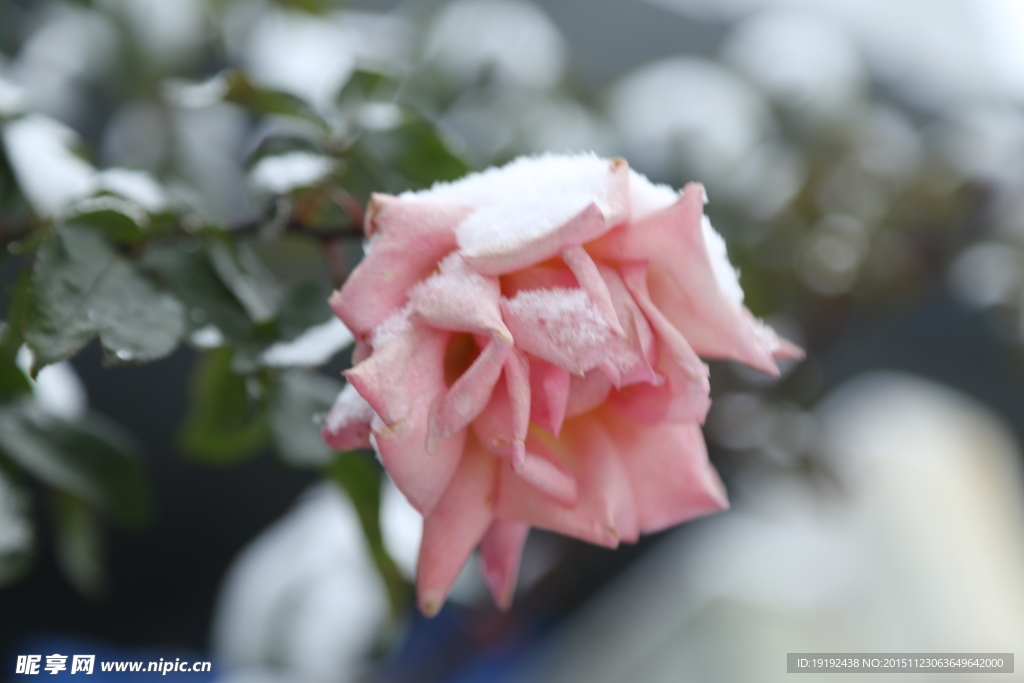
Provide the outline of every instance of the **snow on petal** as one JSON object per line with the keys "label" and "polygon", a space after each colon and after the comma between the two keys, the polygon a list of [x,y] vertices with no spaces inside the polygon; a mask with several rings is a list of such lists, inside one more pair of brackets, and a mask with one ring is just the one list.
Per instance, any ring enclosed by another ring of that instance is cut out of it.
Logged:
{"label": "snow on petal", "polygon": [[360,448],[368,448],[370,444],[370,424],[375,414],[372,407],[359,394],[353,385],[349,384],[342,389],[327,415],[320,431],[325,442],[335,450],[344,451]]}
{"label": "snow on petal", "polygon": [[414,312],[421,319],[435,327],[455,331],[488,334],[494,333],[506,341],[511,342],[512,337],[502,321],[500,306],[500,284],[497,278],[489,278],[468,269],[459,255],[455,252],[440,262],[440,271],[417,284],[410,290],[409,297]]}
{"label": "snow on petal", "polygon": [[615,335],[601,312],[582,289],[558,289],[521,290],[511,299],[503,299],[501,304],[506,323],[520,349],[578,375],[597,366],[607,354],[607,345]]}

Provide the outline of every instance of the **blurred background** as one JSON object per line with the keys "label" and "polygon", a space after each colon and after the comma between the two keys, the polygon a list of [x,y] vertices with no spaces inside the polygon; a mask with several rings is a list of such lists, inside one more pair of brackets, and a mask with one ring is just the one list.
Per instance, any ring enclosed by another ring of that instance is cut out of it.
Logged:
{"label": "blurred background", "polygon": [[[240,682],[769,681],[785,679],[786,652],[1011,652],[1024,641],[1024,362],[1024,5],[1014,0],[461,0],[451,2],[291,0],[0,0],[0,318],[0,658],[11,681],[17,653],[94,653],[107,660],[212,659],[213,671],[190,679]],[[704,434],[734,503],[731,511],[610,551],[535,531],[527,544],[516,603],[508,614],[495,611],[472,561],[443,613],[429,621],[415,614],[407,596],[419,540],[417,516],[366,457],[327,452],[309,416],[323,412],[340,388],[350,340],[321,303],[359,259],[361,210],[370,192],[416,188],[534,151],[617,154],[658,183],[705,182],[711,219],[726,240],[752,310],[809,352],[777,381],[731,364],[712,364],[713,407]],[[88,298],[91,314],[82,318],[72,294]],[[116,264],[100,282],[94,262]]]}

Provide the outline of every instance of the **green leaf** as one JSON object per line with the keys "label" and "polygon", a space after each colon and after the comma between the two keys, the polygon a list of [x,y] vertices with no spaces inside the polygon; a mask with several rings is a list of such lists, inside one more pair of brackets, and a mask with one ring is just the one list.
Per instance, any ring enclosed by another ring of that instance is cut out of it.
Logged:
{"label": "green leaf", "polygon": [[213,267],[205,247],[195,240],[150,245],[141,263],[146,268],[156,273],[159,278],[187,308],[187,321],[191,332],[212,325],[228,340],[237,341],[247,337],[252,329],[252,322],[245,310],[221,279]]}
{"label": "green leaf", "polygon": [[313,326],[327,321],[333,315],[327,303],[332,290],[330,275],[323,248],[319,242],[308,237],[290,234],[271,243],[256,241],[246,244],[251,254],[259,261],[268,277],[278,284],[282,295],[277,322],[277,338],[290,341]]}
{"label": "green leaf", "polygon": [[149,233],[150,218],[146,210],[134,202],[112,194],[101,194],[78,201],[68,211],[67,216],[69,221],[79,225],[87,225],[95,227],[115,243],[133,245],[141,243]]}
{"label": "green leaf", "polygon": [[[268,446],[270,435],[264,405],[250,395],[247,378],[232,372],[232,349],[220,348],[205,353],[197,364],[192,378],[191,397],[188,413],[179,436],[179,444],[184,452],[195,459],[214,464],[232,464],[257,454]],[[255,377],[249,377],[250,382],[257,381]]]}
{"label": "green leaf", "polygon": [[327,322],[333,314],[327,302],[331,292],[329,287],[325,288],[315,283],[303,283],[288,289],[278,322],[278,334],[282,340],[291,340],[297,337],[312,327]]}
{"label": "green leaf", "polygon": [[328,464],[335,452],[324,443],[320,435],[319,421],[329,409],[342,388],[342,383],[316,373],[304,370],[292,370],[282,374],[272,400],[270,410],[270,424],[277,451],[286,462],[300,466],[322,466]]}
{"label": "green leaf", "polygon": [[393,560],[385,549],[380,528],[380,511],[382,474],[379,466],[366,455],[357,453],[344,453],[335,458],[326,471],[330,478],[347,493],[359,517],[373,560],[387,588],[393,612],[397,615],[403,613],[409,601],[409,588]]}
{"label": "green leaf", "polygon": [[23,328],[30,298],[30,282],[31,274],[27,269],[18,275],[13,286],[8,304],[7,324],[0,326],[0,401],[31,393],[31,384],[26,376],[16,364],[16,357],[23,340]]}
{"label": "green leaf", "polygon": [[383,131],[367,131],[357,145],[363,157],[373,161],[381,168],[396,172],[404,178],[408,186],[414,188],[425,187],[437,181],[453,180],[462,177],[472,169],[449,148],[434,125],[421,118],[412,118],[395,128]]}
{"label": "green leaf", "polygon": [[50,415],[29,402],[0,407],[0,449],[9,459],[51,487],[70,494],[95,507],[117,522],[127,526],[141,525],[149,519],[151,511],[150,491],[138,451],[121,430],[99,415],[91,414],[82,420],[70,421]]}
{"label": "green leaf", "polygon": [[92,599],[100,599],[106,592],[106,578],[104,565],[103,534],[99,521],[88,506],[73,496],[57,491],[51,496],[54,524],[54,548],[58,565],[69,582],[83,595]]}
{"label": "green leaf", "polygon": [[0,468],[0,587],[11,584],[22,576],[31,565],[35,544],[35,536],[29,508],[29,498]]}
{"label": "green leaf", "polygon": [[159,291],[129,262],[119,255],[94,229],[82,226],[63,226],[57,228],[41,249],[37,257],[32,279],[32,298],[24,336],[35,356],[34,374],[45,365],[62,360],[74,354],[97,333],[111,362],[147,361],[167,355],[174,349],[184,330],[184,313],[182,305],[174,298]]}
{"label": "green leaf", "polygon": [[327,125],[322,118],[310,105],[294,95],[280,91],[257,87],[242,71],[234,70],[226,74],[229,86],[224,98],[226,101],[233,102],[253,111],[265,114],[273,114],[297,117],[313,123],[320,129],[326,131]]}
{"label": "green leaf", "polygon": [[224,242],[214,242],[209,248],[212,265],[220,278],[241,304],[251,319],[257,323],[267,322],[276,316],[279,310],[283,294],[280,286],[266,266],[247,243],[242,243],[232,246]]}

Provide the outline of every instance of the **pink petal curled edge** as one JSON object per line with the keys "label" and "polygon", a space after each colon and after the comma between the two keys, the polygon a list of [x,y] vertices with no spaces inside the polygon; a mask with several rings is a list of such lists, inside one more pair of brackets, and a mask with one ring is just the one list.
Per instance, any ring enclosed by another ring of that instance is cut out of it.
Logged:
{"label": "pink petal curled edge", "polygon": [[358,339],[353,368],[344,373],[349,381],[321,428],[325,442],[340,450],[372,445],[395,483],[425,519],[417,575],[418,605],[430,617],[441,608],[460,569],[476,548],[480,550],[484,575],[497,606],[507,610],[514,596],[521,553],[531,526],[611,547],[729,507],[725,488],[709,461],[700,428],[710,404],[708,370],[701,358],[728,358],[777,375],[776,358],[801,358],[804,353],[750,313],[721,239],[704,216],[704,187],[691,183],[680,193],[651,183],[618,159],[548,155],[518,159],[506,166],[396,197],[375,194],[367,213],[368,254],[329,304]]}

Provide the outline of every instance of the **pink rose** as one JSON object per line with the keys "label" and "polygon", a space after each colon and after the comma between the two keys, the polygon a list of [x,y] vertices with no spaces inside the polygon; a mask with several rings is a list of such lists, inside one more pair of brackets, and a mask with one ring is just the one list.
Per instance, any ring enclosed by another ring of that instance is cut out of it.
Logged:
{"label": "pink rose", "polygon": [[529,527],[536,526],[609,547],[727,507],[726,491],[708,459],[700,428],[709,406],[708,368],[698,357],[735,359],[773,375],[779,373],[773,358],[802,356],[742,306],[743,294],[723,241],[703,214],[703,186],[689,183],[681,194],[631,171],[625,161],[582,155],[530,157],[421,192],[373,196],[366,219],[369,253],[329,303],[357,338],[354,365],[322,432],[328,443],[341,450],[372,444],[396,485],[425,517],[416,584],[421,611],[436,614],[471,551],[480,546],[485,574],[498,606],[508,607],[514,590],[520,555]]}

